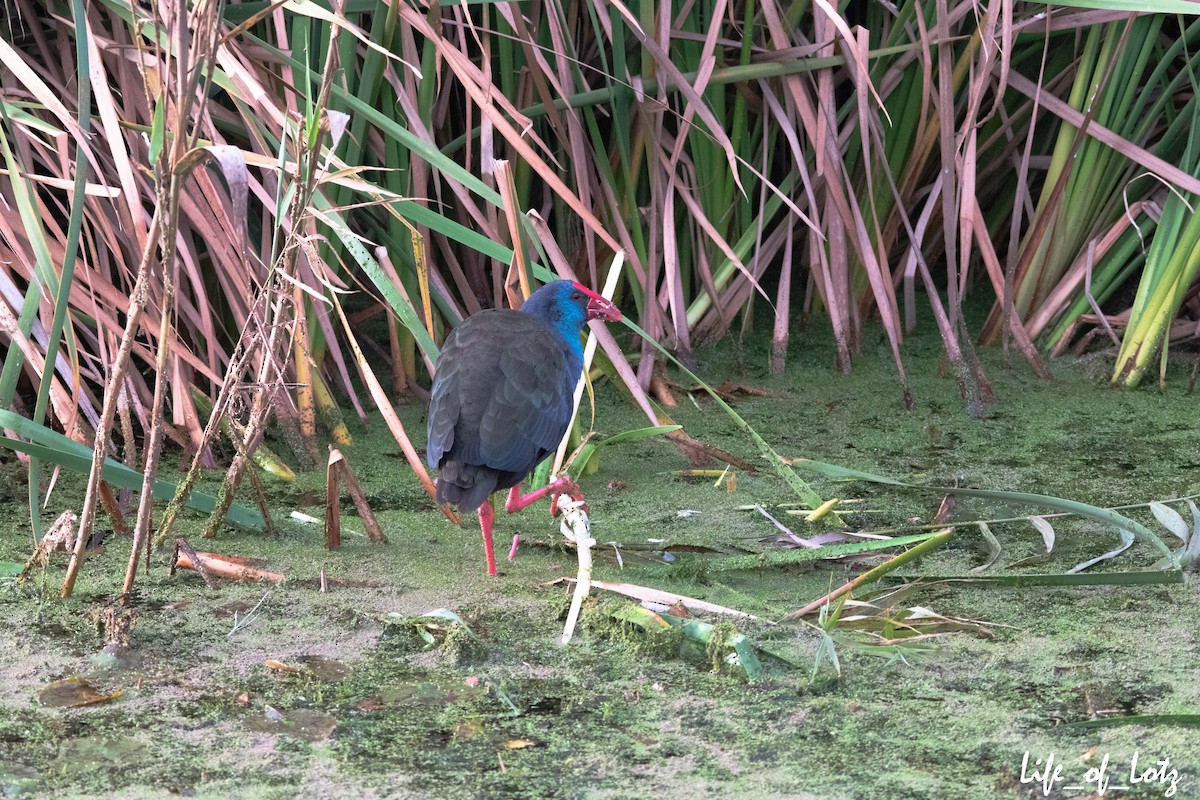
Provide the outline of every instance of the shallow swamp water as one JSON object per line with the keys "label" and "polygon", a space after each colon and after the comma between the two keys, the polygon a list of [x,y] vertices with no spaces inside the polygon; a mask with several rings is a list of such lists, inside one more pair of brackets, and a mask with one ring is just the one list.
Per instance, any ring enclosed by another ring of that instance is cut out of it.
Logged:
{"label": "shallow swamp water", "polygon": [[[704,568],[712,554],[761,553],[779,532],[755,504],[803,537],[828,529],[802,520],[794,493],[762,463],[752,442],[713,404],[681,391],[673,416],[688,433],[760,466],[756,472],[737,471],[735,491],[677,473],[695,465],[663,438],[634,441],[602,449],[597,470],[581,479],[597,541],[595,578],[658,588],[754,614],[737,628],[764,651],[758,682],[696,647],[665,646],[609,618],[610,597],[588,608],[574,642],[558,646],[568,594],[547,582],[576,570],[543,503],[496,522],[498,552],[519,532],[525,543],[497,580],[486,577],[476,521],[457,529],[434,511],[378,418],[354,427],[355,445],[345,449],[390,540],[385,546],[345,532],[340,550],[326,552],[320,527],[288,519],[290,511],[322,514],[324,472],[267,484],[278,536],[225,529],[214,542],[199,539],[203,519],[192,514],[178,531],[199,549],[256,557],[288,579],[275,587],[235,582],[210,590],[194,572],[167,573],[168,552],[158,551],[123,619],[124,648],[105,654],[103,624],[123,575],[129,541],[115,537],[84,567],[73,598],[59,601],[63,557],[21,584],[0,579],[0,797],[388,797],[637,798],[643,797],[854,798],[1200,797],[1200,737],[1185,723],[1200,714],[1200,600],[1195,583],[1063,587],[939,583],[917,588],[903,603],[986,626],[874,653],[847,631],[833,638],[839,675],[812,625],[770,624],[879,562],[820,561],[717,572]],[[767,391],[735,398],[735,408],[782,456],[814,458],[911,482],[1051,494],[1107,507],[1200,494],[1200,400],[1185,395],[1191,364],[1172,365],[1166,389],[1111,390],[1104,356],[1052,362],[1055,381],[1039,381],[1022,362],[1005,365],[997,348],[981,352],[997,396],[981,420],[968,417],[955,378],[939,374],[940,344],[931,332],[905,343],[913,408],[906,412],[887,345],[874,341],[848,377],[833,370],[829,344],[816,333],[795,337],[786,374],[770,376],[764,339],[699,352],[701,374],[715,385],[727,380]],[[1117,530],[1077,519],[1054,518],[1055,546],[1047,559],[1007,568],[1045,552],[1043,534],[1026,520],[989,525],[1004,551],[988,575],[1061,572],[1118,546]],[[850,529],[883,529],[932,520],[943,495],[801,473],[823,497],[860,499],[844,517]],[[0,562],[24,562],[30,548],[23,471],[8,453],[0,465]],[[967,575],[990,556],[978,527],[963,526],[944,547],[898,571],[902,577]],[[645,424],[611,386],[598,385],[595,430],[610,436]],[[954,521],[1018,518],[1046,510],[960,497]],[[1089,570],[1104,573],[1151,570],[1158,554],[1140,540],[1129,551]],[[45,518],[80,505],[82,480],[59,477]],[[423,440],[423,408],[416,401],[399,409],[418,446]],[[1174,546],[1181,544],[1143,506],[1127,511]],[[84,681],[102,702],[77,706],[64,679]],[[343,497],[344,528],[362,531],[351,503]],[[420,614],[450,609],[466,627]],[[607,541],[628,544],[619,566]]]}

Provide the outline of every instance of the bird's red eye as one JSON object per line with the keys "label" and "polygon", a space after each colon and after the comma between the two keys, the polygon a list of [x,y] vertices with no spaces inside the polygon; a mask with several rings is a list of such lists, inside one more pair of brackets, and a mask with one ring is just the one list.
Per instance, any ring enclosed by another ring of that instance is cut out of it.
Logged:
{"label": "bird's red eye", "polygon": [[576,301],[583,299],[584,297],[583,293],[577,290],[576,290],[571,293],[571,300]]}

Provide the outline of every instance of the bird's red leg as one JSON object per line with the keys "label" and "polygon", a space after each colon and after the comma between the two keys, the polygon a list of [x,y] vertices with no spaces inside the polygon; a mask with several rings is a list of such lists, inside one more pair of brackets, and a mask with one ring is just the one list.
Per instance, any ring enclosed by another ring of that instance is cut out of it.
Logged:
{"label": "bird's red leg", "polygon": [[487,571],[489,575],[497,575],[497,568],[494,553],[492,533],[492,527],[494,515],[490,496],[479,508],[479,515],[487,565]]}
{"label": "bird's red leg", "polygon": [[577,484],[570,477],[561,477],[541,488],[524,495],[520,495],[520,485],[513,486],[507,498],[505,508],[508,513],[516,513],[548,495],[555,496],[562,494],[568,494],[582,500],[582,496]]}

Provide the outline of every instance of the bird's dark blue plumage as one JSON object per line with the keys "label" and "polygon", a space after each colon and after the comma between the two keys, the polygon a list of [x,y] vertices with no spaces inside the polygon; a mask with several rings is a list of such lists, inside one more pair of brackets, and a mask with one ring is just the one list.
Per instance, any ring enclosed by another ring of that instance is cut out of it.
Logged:
{"label": "bird's dark blue plumage", "polygon": [[427,462],[438,469],[437,500],[456,504],[462,512],[477,509],[491,493],[515,486],[557,447],[571,421],[574,390],[582,372],[583,354],[579,333],[587,323],[589,296],[571,281],[554,281],[531,295],[519,311],[488,309],[465,320],[448,336],[437,364],[428,419]]}

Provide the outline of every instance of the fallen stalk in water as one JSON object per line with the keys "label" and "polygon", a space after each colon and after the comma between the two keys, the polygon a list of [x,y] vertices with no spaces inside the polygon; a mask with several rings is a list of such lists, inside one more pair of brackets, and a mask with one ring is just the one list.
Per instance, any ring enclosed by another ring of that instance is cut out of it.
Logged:
{"label": "fallen stalk in water", "polygon": [[780,622],[791,621],[804,616],[820,608],[840,596],[846,594],[863,585],[876,582],[879,578],[895,569],[936,549],[949,540],[954,534],[953,529],[948,528],[941,531],[907,551],[866,572],[835,590],[786,615]]}

